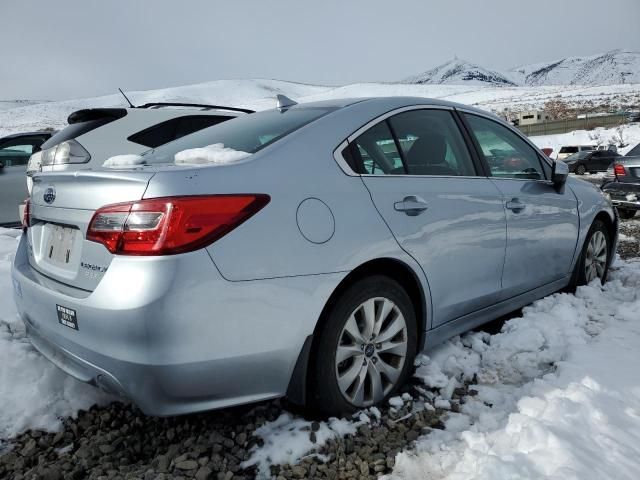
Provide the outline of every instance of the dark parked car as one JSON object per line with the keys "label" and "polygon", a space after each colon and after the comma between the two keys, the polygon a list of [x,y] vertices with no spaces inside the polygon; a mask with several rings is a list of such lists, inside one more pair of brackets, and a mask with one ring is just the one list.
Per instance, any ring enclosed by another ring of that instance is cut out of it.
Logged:
{"label": "dark parked car", "polygon": [[618,157],[608,170],[603,183],[602,190],[609,195],[621,218],[629,219],[634,217],[640,208],[640,143],[625,155]]}
{"label": "dark parked car", "polygon": [[31,155],[39,150],[42,144],[56,132],[46,131],[10,135],[0,139],[0,225],[14,225],[20,223],[19,212],[19,205],[28,197],[27,185],[25,177],[28,161]]}
{"label": "dark parked car", "polygon": [[614,161],[620,157],[619,153],[609,150],[596,150],[594,151],[583,151],[575,153],[566,158],[564,161],[569,167],[570,172],[580,175],[582,175],[586,173],[605,172]]}

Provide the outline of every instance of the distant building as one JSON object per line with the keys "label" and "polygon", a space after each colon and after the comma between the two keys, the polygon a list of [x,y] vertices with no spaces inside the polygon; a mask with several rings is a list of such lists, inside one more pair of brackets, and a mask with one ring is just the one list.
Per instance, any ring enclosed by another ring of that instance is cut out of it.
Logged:
{"label": "distant building", "polygon": [[552,120],[551,115],[542,110],[535,110],[537,111],[518,112],[518,125],[530,125]]}

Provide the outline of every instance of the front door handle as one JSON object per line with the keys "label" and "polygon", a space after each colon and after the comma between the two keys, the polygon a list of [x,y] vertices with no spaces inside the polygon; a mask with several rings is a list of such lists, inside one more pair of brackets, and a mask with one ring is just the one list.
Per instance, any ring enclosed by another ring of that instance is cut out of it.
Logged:
{"label": "front door handle", "polygon": [[511,201],[507,201],[505,205],[507,209],[511,210],[515,213],[519,213],[524,210],[526,205],[520,201],[521,200],[517,198],[513,198]]}
{"label": "front door handle", "polygon": [[428,204],[421,198],[417,196],[412,195],[410,196],[406,196],[402,201],[394,203],[394,210],[403,212],[409,216],[416,216],[428,209]]}

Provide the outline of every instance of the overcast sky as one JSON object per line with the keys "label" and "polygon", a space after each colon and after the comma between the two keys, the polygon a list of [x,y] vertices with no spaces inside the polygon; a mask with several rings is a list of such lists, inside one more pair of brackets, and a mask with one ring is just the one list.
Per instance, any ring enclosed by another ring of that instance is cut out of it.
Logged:
{"label": "overcast sky", "polygon": [[600,53],[617,48],[640,51],[640,0],[369,0],[314,0],[231,0],[227,1],[199,0],[0,0],[0,99],[64,99],[113,93],[119,86],[126,90],[151,89],[227,78],[272,78],[321,84],[343,84],[361,81],[394,81],[428,69],[456,56],[490,68],[501,69],[568,56]]}

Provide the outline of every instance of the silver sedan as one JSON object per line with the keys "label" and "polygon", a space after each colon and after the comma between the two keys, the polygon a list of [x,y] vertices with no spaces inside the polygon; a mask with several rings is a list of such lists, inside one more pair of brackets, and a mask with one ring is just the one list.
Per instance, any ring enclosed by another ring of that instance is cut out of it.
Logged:
{"label": "silver sedan", "polygon": [[565,163],[551,161],[515,129],[490,114],[466,106],[428,99],[400,97],[338,100],[297,105],[291,102],[206,129],[151,151],[132,164],[79,172],[37,174],[13,270],[14,296],[33,345],[59,367],[75,377],[134,400],[147,415],[175,415],[284,396],[328,414],[338,414],[381,403],[396,393],[411,374],[416,354],[451,337],[564,288],[605,280],[617,243],[617,216],[609,201],[591,184],[569,177]]}

